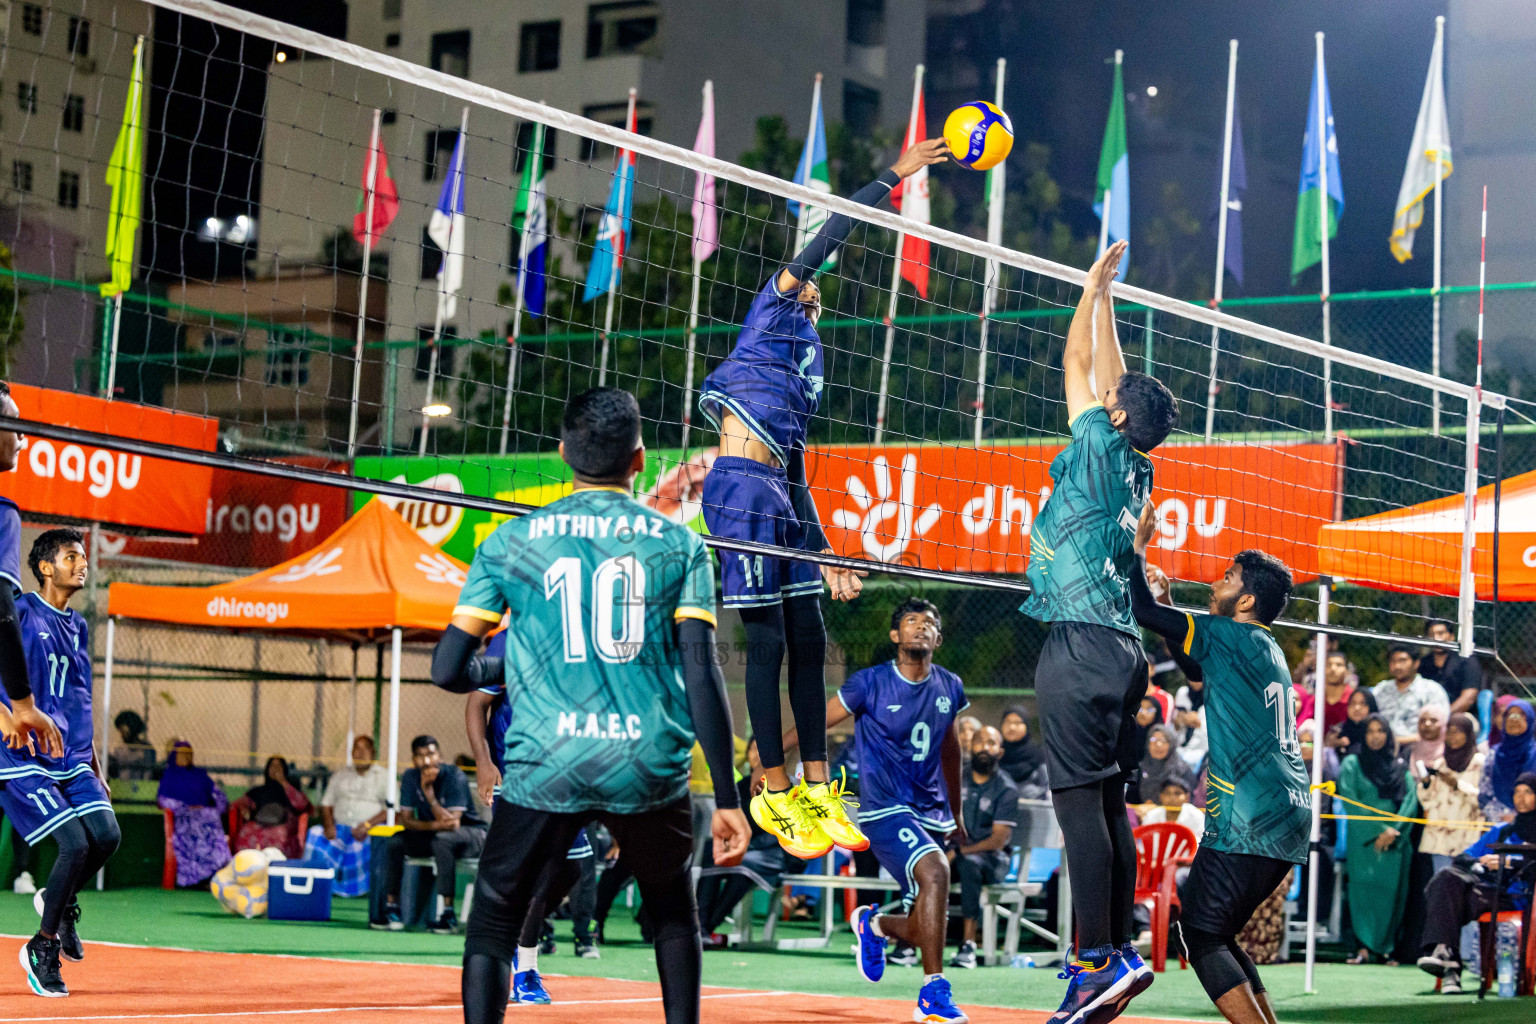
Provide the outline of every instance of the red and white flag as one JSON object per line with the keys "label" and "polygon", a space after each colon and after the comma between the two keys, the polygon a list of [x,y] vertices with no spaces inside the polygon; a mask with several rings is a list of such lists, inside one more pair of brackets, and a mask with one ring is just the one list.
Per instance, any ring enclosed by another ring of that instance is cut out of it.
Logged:
{"label": "red and white flag", "polygon": [[[930,224],[929,178],[928,167],[924,166],[896,186],[892,193],[892,203],[904,217],[925,225]],[[900,277],[912,284],[919,295],[927,299],[930,256],[930,241],[908,234],[903,236]],[[906,151],[927,137],[924,100],[919,91],[902,150]]]}
{"label": "red and white flag", "polygon": [[[370,153],[363,163],[362,183],[353,223],[353,234],[359,244],[368,244],[371,235],[371,244],[377,245],[382,234],[398,214],[400,205],[396,185],[388,170],[386,155],[376,127],[371,138]],[[369,224],[369,195],[372,191],[371,220]]]}

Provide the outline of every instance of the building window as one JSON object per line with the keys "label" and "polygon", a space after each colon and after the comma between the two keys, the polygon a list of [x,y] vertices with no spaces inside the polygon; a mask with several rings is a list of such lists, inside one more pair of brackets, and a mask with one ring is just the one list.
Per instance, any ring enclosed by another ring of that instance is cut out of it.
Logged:
{"label": "building window", "polygon": [[843,118],[846,125],[855,135],[862,136],[870,134],[879,123],[881,98],[879,91],[845,79],[843,95]]}
{"label": "building window", "polygon": [[68,52],[80,56],[88,56],[90,51],[90,20],[71,16],[68,23],[67,48]]}
{"label": "building window", "polygon": [[83,96],[75,95],[67,95],[63,109],[62,120],[63,130],[75,132],[83,132],[85,101]]}
{"label": "building window", "polygon": [[520,29],[519,72],[526,73],[558,69],[560,60],[561,21],[524,23]]}
{"label": "building window", "polygon": [[402,12],[402,0],[383,0],[382,11],[382,16],[383,20],[400,20]]}
{"label": "building window", "polygon": [[61,171],[59,175],[57,200],[59,207],[76,210],[79,206],[80,176],[77,172]]}
{"label": "building window", "polygon": [[384,46],[388,49],[395,49],[399,47],[401,42],[401,34],[397,32],[392,32],[385,36]]}
{"label": "building window", "polygon": [[[534,122],[524,121],[519,124],[513,158],[513,173],[521,173],[527,161],[527,157],[533,146]],[[546,126],[543,135],[543,170],[547,173],[553,168],[555,161],[555,152],[557,133]]]}
{"label": "building window", "polygon": [[43,9],[40,5],[27,3],[22,5],[22,25],[24,33],[36,36],[41,36],[43,29]]}
{"label": "building window", "polygon": [[[413,376],[416,380],[426,381],[430,370],[432,329],[432,325],[420,325],[418,329],[418,344]],[[443,329],[439,345],[437,376],[441,381],[452,377],[456,347],[442,343],[458,337],[455,328],[445,325]]]}
{"label": "building window", "polygon": [[19,110],[25,113],[37,113],[37,87],[31,83],[23,82],[17,82],[17,102]]}
{"label": "building window", "polygon": [[649,41],[657,35],[660,16],[660,4],[649,0],[630,0],[630,2],[595,4],[588,8],[586,58],[591,59],[638,52]]}
{"label": "building window", "polygon": [[29,192],[33,191],[33,164],[29,161],[18,161],[13,161],[13,188],[18,191]]}
{"label": "building window", "polygon": [[[583,107],[583,115],[590,119],[621,128],[626,127],[628,106],[627,102]],[[614,148],[583,137],[581,141],[580,160],[590,163],[605,158],[612,158]],[[636,130],[638,134],[648,136],[652,133],[653,109],[649,103],[639,103],[636,109]]]}
{"label": "building window", "polygon": [[458,77],[469,78],[470,34],[468,30],[433,34],[431,40],[430,65],[433,69]]}
{"label": "building window", "polygon": [[421,253],[420,280],[427,280],[436,278],[442,265],[443,253],[441,249],[431,237],[427,228],[423,226],[421,238]]}
{"label": "building window", "polygon": [[424,181],[442,180],[451,172],[453,156],[458,136],[458,129],[441,129],[427,132],[425,136]]}
{"label": "building window", "polygon": [[270,335],[265,355],[265,384],[290,387],[303,386],[309,384],[310,362],[310,352],[295,335],[284,333]]}
{"label": "building window", "polygon": [[846,18],[848,43],[857,46],[881,46],[885,44],[885,0],[847,0]]}

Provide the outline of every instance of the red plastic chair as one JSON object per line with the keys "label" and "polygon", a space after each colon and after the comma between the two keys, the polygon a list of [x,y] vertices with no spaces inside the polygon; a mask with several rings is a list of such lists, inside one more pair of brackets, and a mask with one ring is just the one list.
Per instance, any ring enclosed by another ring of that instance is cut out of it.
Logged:
{"label": "red plastic chair", "polygon": [[178,864],[174,851],[173,841],[174,823],[174,812],[168,809],[164,809],[164,864],[162,878],[162,888],[166,890],[173,890],[176,886],[176,876]]}
{"label": "red plastic chair", "polygon": [[[1524,967],[1517,976],[1517,995],[1528,996],[1533,994],[1533,986],[1536,982],[1536,941],[1532,941],[1532,937],[1524,935],[1524,912],[1517,910],[1505,910],[1497,913],[1497,923],[1513,922],[1521,934],[1517,941],[1520,945]],[[1481,967],[1479,998],[1495,986],[1497,975],[1497,930],[1492,913],[1484,913],[1478,917]]]}
{"label": "red plastic chair", "polygon": [[[232,854],[238,852],[234,847],[238,830],[242,823],[238,801],[230,802],[227,840]],[[298,816],[297,834],[302,845],[308,832],[310,816],[307,812]]]}
{"label": "red plastic chair", "polygon": [[[1154,972],[1164,972],[1167,957],[1171,909],[1179,905],[1175,885],[1175,873],[1180,866],[1186,866],[1192,861],[1198,843],[1191,829],[1175,823],[1160,823],[1137,827],[1133,831],[1137,844],[1137,877],[1134,898],[1136,902],[1149,904],[1152,911],[1152,942],[1151,959]],[[1181,954],[1180,961],[1181,970],[1188,967]]]}

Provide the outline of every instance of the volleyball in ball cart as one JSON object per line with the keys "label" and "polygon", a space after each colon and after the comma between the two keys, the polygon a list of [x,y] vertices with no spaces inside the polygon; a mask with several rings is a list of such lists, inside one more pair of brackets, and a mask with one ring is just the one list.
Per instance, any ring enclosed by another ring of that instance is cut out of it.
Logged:
{"label": "volleyball in ball cart", "polygon": [[946,118],[943,135],[953,157],[961,165],[973,170],[984,171],[993,167],[1007,157],[1013,145],[1013,131],[1009,117],[993,103],[981,99],[958,107]]}

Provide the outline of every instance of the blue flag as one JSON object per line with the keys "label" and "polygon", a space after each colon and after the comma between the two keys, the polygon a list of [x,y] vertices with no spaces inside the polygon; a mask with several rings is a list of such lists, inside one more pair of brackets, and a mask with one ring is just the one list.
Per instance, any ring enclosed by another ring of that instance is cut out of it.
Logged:
{"label": "blue flag", "polygon": [[623,150],[598,232],[585,284],[583,302],[589,302],[608,291],[611,282],[615,290],[619,288],[621,271],[631,222],[632,197],[635,171],[633,154]]}
{"label": "blue flag", "polygon": [[[1308,107],[1306,132],[1300,177],[1293,249],[1292,279],[1309,267],[1321,261],[1322,221],[1320,210],[1319,145],[1325,145],[1327,176],[1327,237],[1334,238],[1344,206],[1334,119],[1323,65],[1320,60],[1315,69]],[[1318,96],[1322,96],[1322,124],[1318,123]]]}
{"label": "blue flag", "polygon": [[[1242,198],[1247,186],[1240,114],[1234,107],[1234,121],[1228,185],[1226,235],[1224,255],[1224,267],[1238,285],[1242,286],[1243,274],[1242,220]],[[1218,176],[1218,189],[1211,222],[1213,234],[1220,230],[1220,184]]]}

